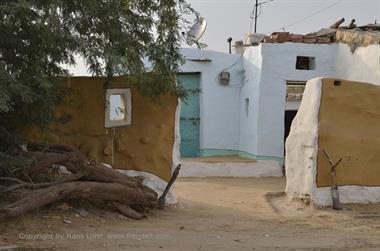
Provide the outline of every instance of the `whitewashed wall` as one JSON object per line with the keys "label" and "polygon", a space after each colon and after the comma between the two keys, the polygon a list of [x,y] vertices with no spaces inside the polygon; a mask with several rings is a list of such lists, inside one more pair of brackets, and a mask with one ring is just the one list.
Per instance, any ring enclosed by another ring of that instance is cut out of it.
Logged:
{"label": "whitewashed wall", "polygon": [[[228,54],[204,50],[183,49],[182,53],[187,59],[186,63],[181,67],[182,72],[201,72],[201,80],[200,111],[201,117],[200,132],[201,136],[200,143],[202,149],[213,149],[236,150],[250,154],[260,158],[283,158],[284,140],[284,118],[286,87],[286,81],[306,81],[318,77],[339,77],[354,80],[373,82],[378,79],[380,73],[376,74],[374,69],[379,65],[379,57],[376,57],[377,48],[358,48],[355,54],[351,53],[348,45],[326,44],[280,43],[272,44],[268,43],[249,48],[245,51],[242,61],[239,55]],[[297,56],[307,56],[316,58],[316,70],[299,70],[295,68]],[[217,82],[219,72],[235,63],[235,65],[227,70],[231,73],[231,82],[229,86],[222,86]],[[211,59],[211,62],[194,62],[189,59],[207,59]],[[247,112],[246,99],[249,99],[249,107]],[[365,66],[364,62],[370,64],[369,69]],[[364,63],[355,70],[360,63]]]}
{"label": "whitewashed wall", "polygon": [[[289,200],[300,199],[310,199],[315,206],[328,206],[332,204],[330,187],[317,187],[316,179],[317,171],[318,137],[318,117],[322,92],[322,79],[317,78],[308,81],[304,94],[304,97],[299,110],[293,122],[291,131],[286,143],[286,187],[285,191]],[[376,203],[380,202],[380,187],[354,186],[349,186],[339,186],[340,201],[343,203]]]}
{"label": "whitewashed wall", "polygon": [[[244,80],[244,84],[241,90],[240,98],[240,151],[242,151],[251,154],[257,154],[258,144],[258,134],[259,116],[258,109],[259,105],[260,85],[262,70],[262,55],[261,46],[257,47],[252,47],[245,52],[244,57],[244,67],[245,71]],[[246,107],[246,99],[249,99],[249,105],[250,106]]]}
{"label": "whitewashed wall", "polygon": [[353,54],[350,48],[347,44],[338,44],[336,54],[335,66],[336,76],[345,79],[355,81],[372,83],[380,86],[380,45],[372,45],[365,47],[358,47]]}
{"label": "whitewashed wall", "polygon": [[[291,131],[286,143],[286,174],[287,178],[286,191],[288,198],[291,200],[308,196],[316,206],[327,206],[332,204],[330,191],[330,187],[317,188],[316,183],[318,139],[318,115],[322,88],[320,79],[315,79],[308,82],[300,109],[292,124]],[[380,85],[380,45],[373,45],[366,47],[358,47],[353,54],[350,48],[347,44],[336,44],[336,48],[333,60],[334,66],[334,70],[333,74],[335,77],[354,81],[358,81]],[[341,203],[375,203],[380,201],[380,187],[352,186],[339,186],[340,197]]]}
{"label": "whitewashed wall", "polygon": [[[202,90],[200,97],[200,145],[201,149],[212,149],[235,150],[239,148],[240,128],[240,90],[244,73],[242,59],[241,55],[223,53],[205,50],[187,49],[182,49],[182,53],[186,59],[186,63],[180,68],[183,73],[200,72],[200,86]],[[225,69],[230,72],[231,78],[229,86],[223,86],[219,84],[218,77],[219,73]],[[191,61],[191,59],[207,59],[211,59],[211,62],[199,62]]]}
{"label": "whitewashed wall", "polygon": [[[251,47],[246,50],[244,54],[244,58],[246,70],[246,77],[244,95],[253,98],[252,115],[253,119],[257,120],[256,124],[241,125],[241,139],[246,135],[256,135],[256,139],[254,144],[242,144],[241,147],[245,151],[263,158],[264,156],[283,158],[284,138],[284,116],[286,92],[286,81],[306,81],[313,78],[323,76],[334,76],[336,44],[311,44],[291,43],[271,44],[267,43],[255,47]],[[295,68],[297,56],[308,56],[316,58],[316,70],[298,70]],[[261,74],[258,76],[250,76],[251,67],[261,67]],[[261,59],[261,63],[256,61]],[[253,66],[251,62],[255,62]]]}

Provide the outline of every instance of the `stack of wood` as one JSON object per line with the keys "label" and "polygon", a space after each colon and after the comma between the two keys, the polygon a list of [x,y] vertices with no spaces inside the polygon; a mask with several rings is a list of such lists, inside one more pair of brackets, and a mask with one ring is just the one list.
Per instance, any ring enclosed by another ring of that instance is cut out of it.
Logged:
{"label": "stack of wood", "polygon": [[[10,218],[19,216],[30,211],[61,201],[82,200],[93,202],[102,201],[114,206],[120,212],[129,218],[138,219],[143,218],[145,213],[157,206],[157,193],[143,184],[143,177],[129,177],[100,163],[90,160],[78,150],[66,145],[43,145],[31,144],[22,148],[17,147],[8,151],[6,155],[1,155],[3,165],[0,169],[0,221]],[[24,164],[19,166],[17,164],[21,159]],[[6,168],[6,162],[13,164]],[[62,171],[57,174],[57,168]]]}

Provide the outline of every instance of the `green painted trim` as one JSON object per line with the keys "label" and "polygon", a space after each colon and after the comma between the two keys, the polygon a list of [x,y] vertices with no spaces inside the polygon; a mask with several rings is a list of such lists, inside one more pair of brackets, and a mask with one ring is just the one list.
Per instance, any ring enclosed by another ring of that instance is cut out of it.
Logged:
{"label": "green painted trim", "polygon": [[202,157],[219,156],[224,156],[239,155],[239,151],[234,150],[218,149],[201,149],[200,152]]}
{"label": "green painted trim", "polygon": [[233,150],[229,149],[202,149],[201,148],[200,153],[202,157],[221,156],[226,156],[237,155],[245,158],[259,160],[273,160],[277,161],[281,163],[284,163],[284,158],[280,157],[270,156],[258,155],[254,155],[244,151]]}

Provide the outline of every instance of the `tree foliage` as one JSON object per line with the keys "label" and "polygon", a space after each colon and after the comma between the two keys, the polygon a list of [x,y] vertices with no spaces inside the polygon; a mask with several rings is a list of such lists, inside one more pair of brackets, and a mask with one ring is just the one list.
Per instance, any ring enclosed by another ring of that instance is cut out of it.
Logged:
{"label": "tree foliage", "polygon": [[187,25],[183,16],[193,11],[184,0],[8,0],[0,2],[0,135],[3,140],[13,135],[15,123],[34,122],[43,124],[52,119],[51,105],[59,102],[58,88],[54,77],[67,75],[68,73],[64,66],[75,65],[76,56],[83,58],[90,72],[99,76],[128,75],[139,87],[144,94],[156,99],[163,93],[176,92],[175,75],[181,62],[181,56],[179,52],[180,29]]}

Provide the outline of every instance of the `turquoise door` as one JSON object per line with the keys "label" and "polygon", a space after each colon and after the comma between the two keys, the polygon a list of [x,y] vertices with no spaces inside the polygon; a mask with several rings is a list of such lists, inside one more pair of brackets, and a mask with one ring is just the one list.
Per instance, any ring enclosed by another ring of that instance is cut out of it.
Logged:
{"label": "turquoise door", "polygon": [[179,84],[183,86],[188,92],[188,96],[187,100],[182,100],[180,116],[180,132],[181,138],[180,153],[181,157],[198,157],[200,154],[200,145],[199,141],[200,135],[199,131],[200,129],[200,112],[199,105],[200,81],[199,74],[178,74],[178,80]]}

